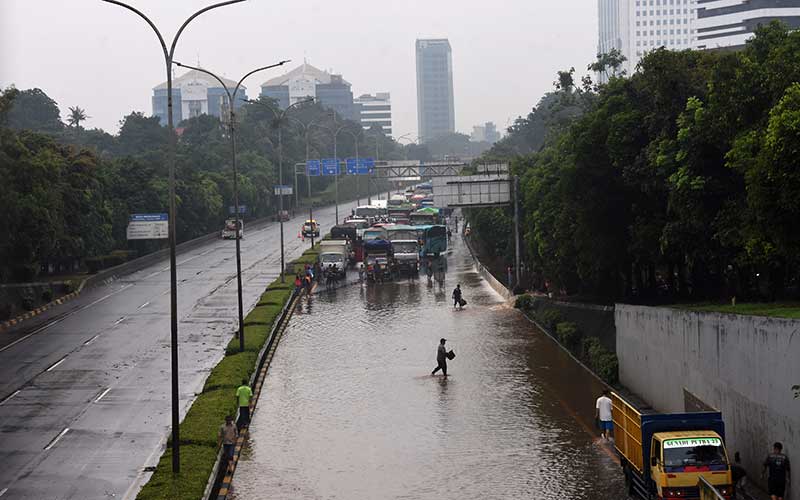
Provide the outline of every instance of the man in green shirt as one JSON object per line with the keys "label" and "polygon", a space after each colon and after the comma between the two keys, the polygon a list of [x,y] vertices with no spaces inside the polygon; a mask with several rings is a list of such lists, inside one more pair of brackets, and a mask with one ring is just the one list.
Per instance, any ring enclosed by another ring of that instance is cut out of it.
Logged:
{"label": "man in green shirt", "polygon": [[241,386],[237,388],[235,395],[237,403],[239,407],[239,416],[238,425],[239,429],[248,426],[250,422],[250,401],[253,394],[251,388],[249,387],[247,379],[243,379]]}

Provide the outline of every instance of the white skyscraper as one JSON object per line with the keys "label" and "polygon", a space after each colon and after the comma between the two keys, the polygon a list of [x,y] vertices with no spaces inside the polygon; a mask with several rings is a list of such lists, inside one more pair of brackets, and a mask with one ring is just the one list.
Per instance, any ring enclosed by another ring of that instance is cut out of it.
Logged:
{"label": "white skyscraper", "polygon": [[694,49],[710,49],[742,46],[753,34],[758,25],[767,24],[774,20],[779,20],[792,29],[800,29],[800,0],[703,0],[698,3],[696,27],[696,37],[694,41]]}
{"label": "white skyscraper", "polygon": [[[695,25],[697,17],[696,6],[698,0],[598,0],[599,28],[598,53],[607,53],[613,48],[618,49],[627,59],[622,69],[629,75],[634,72],[638,63],[646,52],[662,47],[673,50],[691,49],[696,38]],[[731,0],[718,0],[726,2]]]}

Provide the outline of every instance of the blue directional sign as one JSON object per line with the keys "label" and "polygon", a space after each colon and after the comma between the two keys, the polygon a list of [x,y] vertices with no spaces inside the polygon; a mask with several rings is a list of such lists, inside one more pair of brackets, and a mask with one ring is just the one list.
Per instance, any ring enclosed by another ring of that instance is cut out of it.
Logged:
{"label": "blue directional sign", "polygon": [[[241,214],[245,214],[247,213],[247,209],[246,205],[239,205],[239,208],[238,213]],[[235,212],[235,206],[232,205],[228,207],[228,213],[230,214],[234,214]]]}
{"label": "blue directional sign", "polygon": [[152,213],[148,214],[130,214],[130,221],[137,222],[145,222],[164,221],[168,221],[168,213]]}
{"label": "blue directional sign", "polygon": [[327,176],[330,175],[339,175],[340,171],[339,160],[335,158],[321,159],[322,165],[322,174]]}
{"label": "blue directional sign", "polygon": [[374,168],[374,159],[370,158],[358,158],[357,160],[354,158],[346,158],[346,173],[349,175],[366,175],[371,174]]}
{"label": "blue directional sign", "polygon": [[307,160],[306,165],[306,172],[308,176],[319,176],[321,173],[321,165],[319,160]]}

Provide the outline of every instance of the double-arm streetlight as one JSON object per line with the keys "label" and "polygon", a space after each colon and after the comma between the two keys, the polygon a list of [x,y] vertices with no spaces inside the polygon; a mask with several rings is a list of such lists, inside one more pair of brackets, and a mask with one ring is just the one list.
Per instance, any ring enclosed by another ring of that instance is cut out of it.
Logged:
{"label": "double-arm streetlight", "polygon": [[[279,183],[280,187],[279,204],[280,241],[281,255],[281,264],[280,277],[282,284],[285,280],[285,265],[284,242],[283,198],[283,178],[282,155],[282,124],[289,110],[300,105],[314,102],[313,98],[298,101],[288,106],[279,113],[271,107],[266,104],[259,101],[248,100],[247,102],[261,105],[272,111],[275,117],[275,124],[278,130],[278,145],[279,167]],[[307,145],[307,155],[308,153],[308,143]]]}
{"label": "double-arm streetlight", "polygon": [[234,210],[236,225],[235,241],[238,311],[238,329],[237,334],[240,346],[240,352],[244,352],[245,332],[244,333],[241,264],[240,236],[242,225],[240,215],[240,210],[238,186],[237,154],[235,132],[235,101],[238,91],[246,78],[258,72],[281,66],[289,62],[289,60],[284,60],[274,64],[257,68],[245,74],[237,83],[232,91],[219,76],[208,70],[173,61],[176,66],[193,70],[206,74],[217,80],[227,94],[229,113],[229,133],[231,145],[233,181]]}
{"label": "double-arm streetlight", "polygon": [[167,162],[169,174],[169,222],[170,285],[171,363],[172,415],[172,469],[175,474],[180,473],[179,444],[179,408],[178,363],[177,288],[176,251],[176,217],[175,172],[176,142],[172,113],[173,104],[172,85],[172,64],[177,42],[183,31],[191,21],[203,13],[216,8],[245,1],[246,0],[230,0],[213,4],[197,11],[184,21],[176,33],[168,49],[165,39],[152,21],[138,9],[118,0],[102,0],[102,1],[122,7],[134,13],[144,20],[154,31],[160,43],[163,53],[167,78],[167,108],[169,143],[167,158]]}
{"label": "double-arm streetlight", "polygon": [[355,147],[355,154],[356,170],[355,174],[356,180],[356,184],[357,206],[361,205],[360,204],[360,196],[359,173],[359,135],[354,132],[350,130],[345,128],[340,131],[349,134],[353,138]]}

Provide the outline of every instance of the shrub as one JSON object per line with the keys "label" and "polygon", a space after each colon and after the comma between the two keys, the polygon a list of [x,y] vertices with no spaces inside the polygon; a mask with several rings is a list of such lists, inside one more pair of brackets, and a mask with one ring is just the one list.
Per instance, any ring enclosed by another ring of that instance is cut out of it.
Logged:
{"label": "shrub", "polygon": [[555,330],[557,324],[563,321],[562,317],[559,311],[552,309],[548,309],[537,314],[536,316],[537,320],[541,323],[544,328],[551,332]]}
{"label": "shrub", "polygon": [[529,295],[525,294],[517,296],[515,302],[514,307],[520,309],[524,311],[530,310],[533,305],[533,297]]}
{"label": "shrub", "polygon": [[29,311],[33,310],[35,307],[35,303],[34,299],[32,295],[27,295],[26,293],[21,299],[21,305],[24,310]]}
{"label": "shrub", "polygon": [[583,360],[602,380],[609,384],[615,384],[618,380],[618,359],[616,355],[604,347],[596,337],[587,337],[582,340]]}
{"label": "shrub", "polygon": [[48,303],[52,301],[53,299],[53,293],[52,289],[44,289],[41,296],[43,302]]}
{"label": "shrub", "polygon": [[579,344],[580,334],[576,324],[569,322],[561,322],[556,325],[556,337],[563,346],[574,353]]}
{"label": "shrub", "polygon": [[90,257],[83,259],[89,273],[94,274],[98,272],[103,269],[103,261],[102,257]]}

